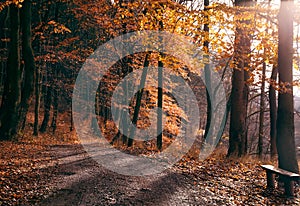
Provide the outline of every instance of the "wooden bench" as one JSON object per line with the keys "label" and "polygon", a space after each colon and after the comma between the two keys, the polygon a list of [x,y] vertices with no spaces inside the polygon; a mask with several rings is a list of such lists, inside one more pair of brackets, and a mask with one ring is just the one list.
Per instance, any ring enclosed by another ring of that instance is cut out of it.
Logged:
{"label": "wooden bench", "polygon": [[261,165],[262,168],[266,171],[267,179],[267,188],[272,189],[276,188],[275,187],[275,179],[274,174],[281,176],[284,183],[285,193],[288,197],[294,197],[294,181],[299,181],[299,179],[300,175],[295,173],[291,172],[278,168],[275,167],[271,165]]}

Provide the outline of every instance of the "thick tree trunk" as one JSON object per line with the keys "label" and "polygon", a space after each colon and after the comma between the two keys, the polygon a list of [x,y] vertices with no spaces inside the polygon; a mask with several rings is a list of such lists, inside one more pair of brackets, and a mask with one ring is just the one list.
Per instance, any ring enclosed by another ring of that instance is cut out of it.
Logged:
{"label": "thick tree trunk", "polygon": [[10,47],[7,65],[7,77],[4,90],[7,91],[7,95],[3,99],[0,111],[1,111],[0,135],[0,139],[4,140],[8,140],[13,138],[17,133],[17,129],[19,120],[18,116],[18,112],[21,96],[21,85],[20,80],[21,76],[20,63],[20,43],[19,45],[20,40],[19,27],[20,23],[19,14],[19,9],[13,3],[10,7],[10,25],[11,29],[10,34]]}
{"label": "thick tree trunk", "polygon": [[[249,77],[248,71],[244,68],[247,68],[249,60],[247,56],[250,52],[250,39],[249,35],[246,35],[243,28],[237,27],[236,31],[235,42],[235,55],[234,59],[236,66],[233,71],[232,81],[231,102],[230,128],[229,133],[229,147],[228,151],[227,156],[237,156],[239,157],[245,155],[247,152],[247,128],[246,124],[247,112],[248,98],[249,90],[248,86],[246,82]],[[238,6],[251,6],[250,1],[246,0],[236,0],[235,5]],[[241,19],[240,24],[247,24],[247,21]]]}
{"label": "thick tree trunk", "polygon": [[32,94],[34,86],[35,71],[35,67],[34,56],[32,47],[31,42],[31,0],[25,0],[23,4],[22,3],[21,16],[22,39],[22,56],[24,63],[24,85],[22,90],[22,94],[19,114],[19,118],[24,121],[23,122],[23,126],[20,125],[19,128],[24,128],[26,120],[26,115],[30,104],[32,99]]}
{"label": "thick tree trunk", "polygon": [[[8,35],[8,31],[9,15],[9,8],[4,8],[0,13],[0,39],[7,39]],[[4,94],[4,86],[6,75],[6,62],[1,59],[0,66],[0,101]],[[0,41],[0,48],[1,48],[3,52],[0,58],[7,56],[7,41]],[[1,105],[1,100],[0,102]]]}
{"label": "thick tree trunk", "polygon": [[244,77],[244,70],[239,70],[235,69],[233,73],[232,81],[231,104],[230,126],[229,137],[229,143],[228,156],[242,156],[246,154],[246,124],[247,108],[244,97],[244,88],[245,84]]}
{"label": "thick tree trunk", "polygon": [[279,81],[287,84],[287,88],[291,90],[290,92],[280,92],[278,96],[277,131],[277,141],[278,159],[279,167],[286,170],[297,173],[299,172],[298,163],[296,157],[295,143],[294,132],[294,110],[293,89],[292,85],[293,73],[292,74],[293,66],[293,19],[291,10],[293,9],[293,1],[281,1],[281,5],[279,13],[279,34],[278,57],[278,65]]}

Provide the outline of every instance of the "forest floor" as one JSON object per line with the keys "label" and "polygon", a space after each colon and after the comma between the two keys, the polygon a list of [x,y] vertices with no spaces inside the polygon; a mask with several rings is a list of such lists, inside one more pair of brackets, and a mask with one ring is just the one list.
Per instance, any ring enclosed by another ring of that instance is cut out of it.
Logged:
{"label": "forest floor", "polygon": [[17,142],[0,142],[0,205],[51,205],[55,206],[62,205],[162,205],[300,205],[300,196],[299,187],[296,188],[296,197],[292,199],[285,198],[282,190],[266,191],[266,178],[265,173],[259,165],[268,161],[262,162],[253,157],[247,157],[240,160],[225,158],[226,149],[218,148],[215,153],[203,161],[183,160],[161,173],[156,175],[141,177],[124,176],[112,172],[102,167],[90,157],[76,140],[69,138],[74,134],[60,134],[60,139],[55,139],[48,133],[37,138],[27,137]]}

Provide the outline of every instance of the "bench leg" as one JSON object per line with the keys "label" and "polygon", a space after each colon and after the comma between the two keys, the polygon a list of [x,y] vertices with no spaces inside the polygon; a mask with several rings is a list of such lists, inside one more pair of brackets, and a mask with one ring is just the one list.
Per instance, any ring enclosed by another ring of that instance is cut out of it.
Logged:
{"label": "bench leg", "polygon": [[267,179],[267,188],[274,189],[275,187],[275,178],[273,173],[269,171],[266,171]]}
{"label": "bench leg", "polygon": [[294,197],[294,182],[288,178],[284,178],[284,180],[285,194],[289,197]]}

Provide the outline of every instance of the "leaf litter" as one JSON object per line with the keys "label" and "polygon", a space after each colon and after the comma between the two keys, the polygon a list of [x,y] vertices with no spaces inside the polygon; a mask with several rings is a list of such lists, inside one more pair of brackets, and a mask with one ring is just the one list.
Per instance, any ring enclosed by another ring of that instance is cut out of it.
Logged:
{"label": "leaf litter", "polygon": [[[166,194],[165,200],[157,205],[271,205],[300,205],[299,187],[296,187],[296,197],[292,199],[285,198],[283,189],[277,189],[272,191],[266,189],[266,173],[260,168],[260,164],[266,163],[252,157],[247,157],[240,159],[229,159],[225,157],[225,148],[219,148],[210,157],[202,161],[198,161],[191,158],[187,155],[172,167],[163,173],[168,174],[176,174],[179,178],[176,183],[171,182],[176,189],[172,192],[166,191],[162,187],[160,191],[147,186],[151,183],[156,184],[151,178],[146,179],[135,177],[130,177],[130,180],[125,176],[114,177],[115,174],[105,173],[109,181],[131,181],[131,187],[122,183],[120,188],[123,192],[118,191],[112,187],[106,187],[104,193],[96,200],[108,205],[151,205],[155,203],[151,199],[147,199],[146,196],[157,192]],[[34,140],[14,142],[0,142],[0,183],[1,187],[0,196],[0,205],[29,205],[38,204],[63,188],[57,188],[57,176],[64,174],[57,171],[64,171],[65,163],[57,164],[59,158],[66,153],[66,147],[72,152],[67,154],[71,156],[84,152],[80,145],[74,142],[49,141],[42,142],[42,136]],[[146,195],[137,198],[125,191],[132,189],[133,185],[137,185],[136,190]],[[78,172],[75,167],[74,171],[67,171],[65,176],[72,176]],[[67,181],[64,176],[60,181]],[[71,193],[77,191],[67,190]],[[167,175],[167,179],[173,177]],[[100,167],[89,164],[93,167]],[[161,178],[158,175],[156,179]],[[67,145],[65,148],[62,144]],[[99,190],[105,189],[100,187]],[[108,195],[105,191],[109,191]]]}

